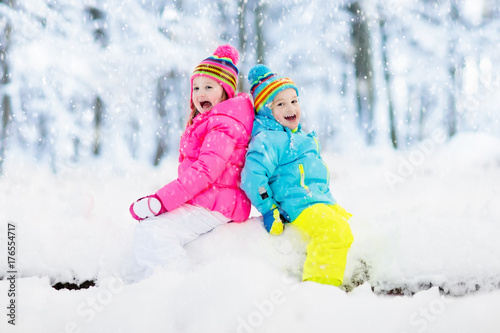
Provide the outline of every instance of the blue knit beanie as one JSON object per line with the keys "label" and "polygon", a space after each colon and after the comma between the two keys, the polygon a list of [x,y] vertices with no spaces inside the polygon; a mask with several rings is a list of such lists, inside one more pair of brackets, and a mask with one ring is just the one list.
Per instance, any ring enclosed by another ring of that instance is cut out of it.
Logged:
{"label": "blue knit beanie", "polygon": [[251,84],[251,93],[254,99],[254,104],[256,115],[260,112],[264,112],[270,116],[273,114],[267,104],[273,101],[276,95],[280,92],[286,89],[291,88],[295,89],[298,98],[299,94],[298,89],[294,82],[290,79],[276,73],[271,72],[269,68],[263,65],[259,64],[250,69],[248,76],[249,83]]}

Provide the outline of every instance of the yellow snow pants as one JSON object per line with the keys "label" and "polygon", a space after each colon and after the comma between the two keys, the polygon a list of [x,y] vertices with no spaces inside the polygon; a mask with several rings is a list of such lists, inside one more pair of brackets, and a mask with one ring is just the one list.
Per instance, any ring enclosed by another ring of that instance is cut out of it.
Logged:
{"label": "yellow snow pants", "polygon": [[337,286],[342,285],[348,250],[353,242],[353,236],[349,225],[347,221],[352,215],[344,210],[340,205],[316,204],[305,209],[291,224],[302,231],[304,235],[309,241],[307,248],[307,256],[304,264],[303,275],[303,281],[310,281]]}

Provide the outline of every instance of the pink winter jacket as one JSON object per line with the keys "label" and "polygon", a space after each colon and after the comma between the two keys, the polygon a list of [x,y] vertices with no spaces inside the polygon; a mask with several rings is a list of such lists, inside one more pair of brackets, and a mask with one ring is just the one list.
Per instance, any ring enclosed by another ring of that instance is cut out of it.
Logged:
{"label": "pink winter jacket", "polygon": [[241,174],[250,137],[254,118],[253,106],[247,94],[238,94],[238,96],[229,99],[214,106],[209,112],[196,116],[191,126],[187,127],[180,140],[178,176],[179,177],[162,188],[156,193],[166,209],[170,211],[185,203],[201,206],[213,211],[218,211],[235,222],[241,222],[249,218],[251,204],[244,192],[240,188]]}

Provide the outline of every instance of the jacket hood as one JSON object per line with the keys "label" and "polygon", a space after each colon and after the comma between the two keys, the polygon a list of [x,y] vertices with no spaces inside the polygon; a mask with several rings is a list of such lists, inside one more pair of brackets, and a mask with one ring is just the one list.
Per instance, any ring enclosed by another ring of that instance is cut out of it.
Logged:
{"label": "jacket hood", "polygon": [[[252,137],[257,135],[263,131],[282,131],[287,133],[289,138],[290,144],[290,150],[295,151],[296,149],[293,136],[292,132],[289,128],[285,127],[276,121],[271,114],[272,119],[265,114],[258,113],[255,117],[253,124]],[[300,123],[298,127],[293,133],[298,133],[302,131]]]}
{"label": "jacket hood", "polygon": [[244,125],[246,130],[249,135],[251,134],[254,120],[254,111],[252,103],[249,96],[244,93],[240,93],[234,97],[217,104],[208,114],[213,115],[220,114],[228,116],[233,118],[237,120]]}
{"label": "jacket hood", "polygon": [[[258,113],[255,117],[252,133],[252,136],[254,136],[261,132],[265,130],[275,131],[279,131],[292,132],[291,130],[285,127],[276,121],[272,115],[270,117],[266,114],[262,114]],[[293,133],[301,132],[302,127],[299,123],[297,130]]]}

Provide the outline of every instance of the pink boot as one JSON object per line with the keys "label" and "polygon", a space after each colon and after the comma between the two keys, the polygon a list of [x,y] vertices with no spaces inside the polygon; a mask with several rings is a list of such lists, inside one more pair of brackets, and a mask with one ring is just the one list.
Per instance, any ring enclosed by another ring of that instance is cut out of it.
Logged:
{"label": "pink boot", "polygon": [[139,221],[141,221],[147,218],[159,215],[168,211],[164,207],[159,198],[156,194],[154,194],[149,196],[143,197],[139,199],[130,206],[130,212],[133,218]]}

